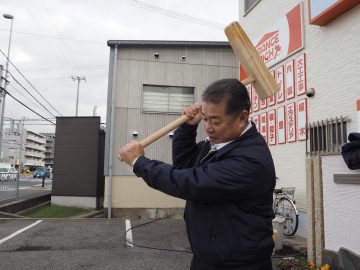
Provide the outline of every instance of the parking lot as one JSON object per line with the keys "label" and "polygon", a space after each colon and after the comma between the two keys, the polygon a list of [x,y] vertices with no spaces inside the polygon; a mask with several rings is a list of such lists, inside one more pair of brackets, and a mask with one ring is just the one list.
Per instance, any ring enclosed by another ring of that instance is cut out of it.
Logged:
{"label": "parking lot", "polygon": [[[172,269],[177,270],[189,268],[192,255],[190,253],[162,251],[136,247],[132,248],[126,247],[123,237],[125,230],[125,219],[70,219],[66,220],[60,219],[49,219],[41,221],[34,219],[0,219],[0,269],[24,270],[29,269],[52,269],[56,270],[77,269],[164,269]],[[136,244],[168,249],[178,249],[184,251],[189,251],[189,244],[187,239],[183,220],[168,219],[170,220],[160,220],[144,226],[136,228],[132,231],[133,240]],[[130,221],[132,226],[146,222],[145,220]]]}

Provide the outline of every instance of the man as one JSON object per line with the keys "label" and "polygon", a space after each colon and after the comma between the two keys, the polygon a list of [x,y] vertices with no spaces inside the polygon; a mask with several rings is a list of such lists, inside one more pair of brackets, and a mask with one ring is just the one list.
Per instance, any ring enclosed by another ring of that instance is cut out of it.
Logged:
{"label": "man", "polygon": [[[271,256],[274,243],[272,239],[272,195],[275,184],[275,171],[271,154],[263,138],[257,131],[254,123],[248,120],[250,102],[246,88],[237,79],[225,79],[214,82],[206,89],[202,96],[202,104],[195,104],[184,110],[183,114],[189,116],[187,123],[176,129],[173,139],[173,165],[144,157],[144,150],[140,143],[133,141],[120,149],[118,157],[133,167],[134,173],[143,179],[150,187],[187,201],[184,216],[186,223],[188,236],[194,256],[191,265],[191,270],[217,270],[230,269],[253,270],[271,270]],[[196,143],[196,129],[202,119],[208,136],[207,140]]]}

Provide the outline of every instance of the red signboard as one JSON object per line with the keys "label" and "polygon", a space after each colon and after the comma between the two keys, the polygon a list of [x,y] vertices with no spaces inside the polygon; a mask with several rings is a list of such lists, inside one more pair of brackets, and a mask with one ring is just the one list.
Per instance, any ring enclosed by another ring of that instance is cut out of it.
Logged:
{"label": "red signboard", "polygon": [[286,141],[286,132],[285,125],[286,127],[285,118],[285,110],[284,106],[280,106],[277,110],[277,140],[278,144],[284,144]]}
{"label": "red signboard", "polygon": [[277,103],[280,103],[284,101],[285,100],[284,85],[284,69],[283,65],[282,65],[277,68],[276,69],[276,79],[278,86],[279,90],[277,93]]}
{"label": "red signboard", "polygon": [[297,133],[296,130],[296,111],[295,102],[293,102],[286,105],[286,111],[287,129],[287,142],[295,142]]}
{"label": "red signboard", "polygon": [[255,87],[250,88],[252,89],[252,108],[253,112],[259,111],[260,107],[260,99],[254,88]]}
{"label": "red signboard", "polygon": [[[272,95],[268,98],[268,106],[270,107],[275,105],[276,104],[276,100],[275,95],[276,94]],[[272,70],[271,72],[273,76],[274,79],[276,79],[275,72],[275,70]]]}
{"label": "red signboard", "polygon": [[298,123],[297,133],[298,141],[301,141],[306,140],[306,136],[307,116],[307,98],[305,98],[297,101],[297,120],[298,118],[297,125]]}
{"label": "red signboard", "polygon": [[285,87],[286,99],[288,100],[295,97],[295,84],[294,65],[294,60],[289,60],[285,65]]}
{"label": "red signboard", "polygon": [[306,64],[305,53],[300,55],[295,59],[295,67],[296,85],[296,89],[297,95],[300,95],[305,94],[307,85],[306,84]]}
{"label": "red signboard", "polygon": [[268,113],[264,112],[260,114],[260,134],[262,135],[266,142],[267,142],[267,114]]}
{"label": "red signboard", "polygon": [[274,109],[268,111],[268,127],[269,125],[268,133],[268,144],[271,145],[275,145],[276,143],[276,110]]}

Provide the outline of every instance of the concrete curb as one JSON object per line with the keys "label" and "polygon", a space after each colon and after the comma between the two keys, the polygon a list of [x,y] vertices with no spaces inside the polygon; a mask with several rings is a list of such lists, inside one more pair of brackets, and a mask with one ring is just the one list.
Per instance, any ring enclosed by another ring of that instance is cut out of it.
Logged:
{"label": "concrete curb", "polygon": [[102,210],[96,210],[92,211],[88,213],[83,214],[69,218],[72,219],[86,218],[90,218],[101,214],[104,214],[104,211]]}
{"label": "concrete curb", "polygon": [[17,214],[13,214],[0,211],[0,219],[3,218],[27,218],[25,217]]}
{"label": "concrete curb", "polygon": [[47,193],[40,196],[35,197],[31,198],[14,201],[1,205],[0,206],[0,211],[3,212],[7,213],[14,214],[24,211],[30,208],[38,206],[40,204],[47,202],[51,200],[51,193]]}

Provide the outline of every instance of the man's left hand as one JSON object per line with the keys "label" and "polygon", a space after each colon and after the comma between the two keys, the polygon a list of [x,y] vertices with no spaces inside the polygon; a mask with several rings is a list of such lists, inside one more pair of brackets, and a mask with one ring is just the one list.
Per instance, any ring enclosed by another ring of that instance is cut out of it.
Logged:
{"label": "man's left hand", "polygon": [[120,149],[117,156],[118,156],[118,159],[127,163],[128,165],[133,166],[133,163],[138,157],[143,156],[144,156],[144,147],[137,141],[131,141]]}

